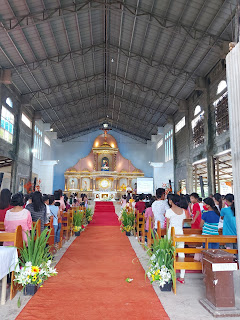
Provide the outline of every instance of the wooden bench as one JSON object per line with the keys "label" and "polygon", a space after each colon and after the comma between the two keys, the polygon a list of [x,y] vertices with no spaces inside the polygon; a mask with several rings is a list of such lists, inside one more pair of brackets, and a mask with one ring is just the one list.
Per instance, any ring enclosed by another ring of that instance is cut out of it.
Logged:
{"label": "wooden bench", "polygon": [[5,229],[4,222],[0,222],[0,231],[4,231]]}
{"label": "wooden bench", "polygon": [[[171,233],[173,244],[176,248],[174,256],[174,271],[181,270],[194,270],[198,271],[198,270],[202,271],[202,262],[194,260],[194,256],[190,256],[196,253],[200,253],[204,250],[207,250],[209,243],[219,243],[220,245],[224,245],[227,243],[237,243],[237,236],[210,235],[192,234],[176,235],[173,227]],[[180,242],[191,244],[191,243],[195,245],[194,247],[181,248],[177,248],[177,243]],[[236,255],[238,251],[234,249],[223,249],[223,250]],[[176,255],[179,253],[183,253],[186,255],[185,258],[181,258]],[[176,295],[176,280],[175,278],[174,292]],[[205,244],[205,248],[200,248],[204,242]]]}
{"label": "wooden bench", "polygon": [[[18,256],[19,254],[19,249],[24,247],[23,246],[22,231],[22,227],[20,224],[13,233],[5,232],[0,232],[0,242],[13,242],[15,247],[18,249]],[[11,282],[10,295],[10,296],[11,301],[15,296],[17,292],[17,291],[23,289],[15,282],[14,281],[14,272],[12,272]],[[6,293],[6,280],[5,283],[2,283],[3,288],[2,292],[2,294],[4,290]]]}
{"label": "wooden bench", "polygon": [[70,236],[70,213],[68,212],[64,212],[63,214],[62,221],[62,225],[61,229],[62,227],[63,237],[65,234],[65,239],[68,240],[69,240]]}
{"label": "wooden bench", "polygon": [[50,235],[47,243],[50,248],[50,251],[53,255],[54,249],[54,240],[55,236],[53,224],[53,216],[50,217],[50,222],[47,224],[45,224],[45,227],[49,228],[50,232]]}

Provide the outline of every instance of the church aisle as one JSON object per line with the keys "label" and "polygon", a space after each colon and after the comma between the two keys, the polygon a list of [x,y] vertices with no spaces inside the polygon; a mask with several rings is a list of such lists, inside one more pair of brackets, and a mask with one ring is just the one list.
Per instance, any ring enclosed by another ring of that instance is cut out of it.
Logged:
{"label": "church aisle", "polygon": [[[89,320],[96,319],[102,320],[115,319],[169,319],[151,285],[149,281],[145,279],[145,273],[136,256],[127,237],[121,233],[118,226],[101,226],[101,212],[97,204],[96,208],[95,219],[98,223],[89,225],[83,233],[72,244],[57,265],[58,276],[50,278],[47,282],[35,295],[24,308],[17,318],[18,320],[53,319],[66,320],[85,319]],[[116,223],[116,213],[107,211],[102,216],[104,222],[107,213],[114,223]],[[130,284],[124,280],[128,277],[134,279]]]}

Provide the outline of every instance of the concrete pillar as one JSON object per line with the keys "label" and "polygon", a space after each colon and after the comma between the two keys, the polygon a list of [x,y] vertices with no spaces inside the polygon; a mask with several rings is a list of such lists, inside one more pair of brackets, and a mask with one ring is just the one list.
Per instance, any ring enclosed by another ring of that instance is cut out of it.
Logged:
{"label": "concrete pillar", "polygon": [[[236,217],[237,228],[238,242],[238,249],[240,253],[240,183],[239,185],[240,177],[240,124],[240,114],[239,110],[240,102],[240,48],[240,43],[238,43],[227,56],[226,59],[227,82],[228,86],[228,97],[229,119],[230,136],[231,146],[232,161],[233,179],[233,185],[235,201]],[[240,255],[237,256],[240,257]]]}

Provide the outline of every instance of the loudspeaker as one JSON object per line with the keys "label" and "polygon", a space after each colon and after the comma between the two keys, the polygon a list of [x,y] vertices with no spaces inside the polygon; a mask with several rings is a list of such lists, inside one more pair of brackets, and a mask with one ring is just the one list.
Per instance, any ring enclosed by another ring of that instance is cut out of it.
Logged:
{"label": "loudspeaker", "polygon": [[3,71],[3,68],[0,72],[0,83],[6,84],[10,84],[12,83],[11,70],[9,69],[4,69]]}
{"label": "loudspeaker", "polygon": [[2,172],[0,172],[0,189],[2,184],[4,173]]}
{"label": "loudspeaker", "polygon": [[36,187],[37,179],[35,176],[34,180],[33,191],[35,191]]}

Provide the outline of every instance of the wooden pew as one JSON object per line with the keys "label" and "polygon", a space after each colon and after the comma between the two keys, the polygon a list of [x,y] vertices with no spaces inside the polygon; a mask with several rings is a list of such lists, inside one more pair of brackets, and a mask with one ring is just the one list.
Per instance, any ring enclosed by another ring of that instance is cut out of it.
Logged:
{"label": "wooden pew", "polygon": [[74,233],[73,228],[74,228],[73,221],[73,208],[70,208],[69,211],[70,226],[70,234],[72,237]]}
{"label": "wooden pew", "polygon": [[0,222],[0,231],[4,231],[5,229],[4,222]]}
{"label": "wooden pew", "polygon": [[[13,233],[5,232],[0,232],[0,242],[4,242],[6,241],[13,242],[15,247],[18,248],[18,256],[19,254],[19,249],[24,247],[23,246],[22,231],[22,227],[20,224]],[[10,295],[10,299],[12,300],[15,296],[17,292],[17,291],[23,289],[15,282],[14,281],[14,272],[12,272],[11,282]]]}
{"label": "wooden pew", "polygon": [[136,218],[136,238],[137,236],[138,240],[140,240],[140,236],[144,237],[145,233],[145,221],[144,214],[139,212],[140,211],[137,211]]}
{"label": "wooden pew", "polygon": [[[148,248],[152,248],[151,247],[153,243],[153,235],[152,237],[153,229],[151,228],[152,222],[152,220],[150,216],[149,219],[149,229],[147,233],[147,244]],[[157,223],[157,232],[156,232],[159,238],[161,238],[162,235],[163,237],[162,230],[165,230],[165,235],[166,233],[166,229],[161,229],[161,224],[159,220]]]}
{"label": "wooden pew", "polygon": [[[179,270],[198,270],[202,271],[202,262],[194,260],[194,256],[189,256],[189,254],[201,253],[204,250],[208,250],[208,243],[219,243],[220,245],[224,245],[227,243],[237,243],[237,236],[210,235],[189,234],[187,235],[176,235],[173,227],[171,231],[173,243],[176,248],[174,256],[174,271]],[[192,243],[197,244],[198,248],[194,247],[182,248],[177,248],[177,242]],[[236,255],[238,251],[234,249],[223,249],[223,250]],[[188,255],[188,256],[184,258],[180,258],[176,255],[181,252]],[[176,278],[175,280],[174,292],[176,295]],[[205,244],[205,248],[200,248],[204,242]]]}
{"label": "wooden pew", "polygon": [[64,212],[63,214],[62,221],[62,225],[61,230],[62,228],[63,235],[65,235],[65,239],[68,240],[69,240],[70,236],[70,213],[68,212]]}
{"label": "wooden pew", "polygon": [[50,229],[50,234],[47,244],[48,244],[50,248],[50,251],[53,255],[54,249],[54,237],[55,237],[54,233],[53,220],[53,216],[50,217],[50,222],[47,224],[45,224],[45,228],[46,227]]}

